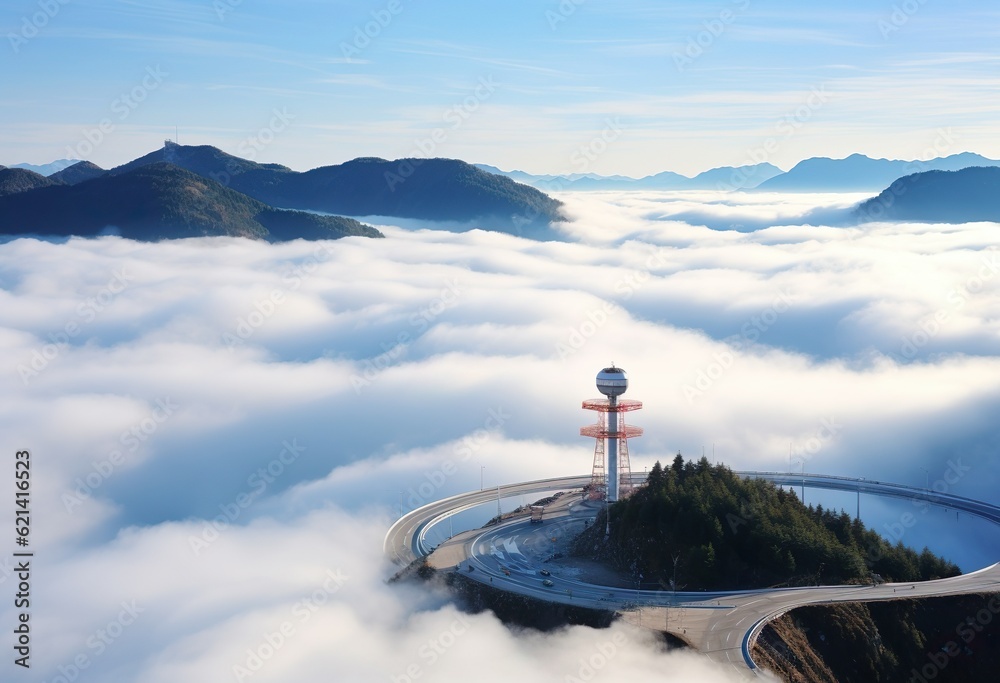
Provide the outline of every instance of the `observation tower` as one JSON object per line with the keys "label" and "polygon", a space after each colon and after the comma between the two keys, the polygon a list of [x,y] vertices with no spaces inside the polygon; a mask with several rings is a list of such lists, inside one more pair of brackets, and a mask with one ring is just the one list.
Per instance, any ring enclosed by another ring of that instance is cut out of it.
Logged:
{"label": "observation tower", "polygon": [[583,409],[596,411],[598,415],[597,423],[580,429],[580,435],[596,439],[591,486],[591,498],[597,499],[604,498],[609,502],[615,502],[631,493],[632,489],[628,449],[628,438],[642,436],[643,430],[638,427],[625,425],[622,413],[642,409],[641,401],[621,399],[628,387],[626,371],[613,365],[598,372],[596,383],[598,390],[608,398],[585,400],[582,405]]}

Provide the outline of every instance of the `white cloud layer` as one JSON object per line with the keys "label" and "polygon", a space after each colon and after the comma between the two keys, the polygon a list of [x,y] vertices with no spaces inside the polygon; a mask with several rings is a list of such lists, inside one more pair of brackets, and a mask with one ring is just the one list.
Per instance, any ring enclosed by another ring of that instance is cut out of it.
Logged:
{"label": "white cloud layer", "polygon": [[[6,361],[0,396],[0,422],[7,450],[32,450],[35,665],[23,680],[52,681],[80,655],[91,681],[225,681],[288,622],[285,641],[247,681],[289,681],[387,681],[417,664],[430,680],[547,681],[578,675],[579,662],[619,636],[626,641],[596,680],[725,680],[696,655],[664,654],[645,634],[623,627],[601,632],[576,627],[553,635],[508,632],[490,615],[460,616],[444,597],[382,583],[391,570],[381,556],[381,536],[400,509],[480,486],[589,471],[593,447],[578,435],[596,371],[613,360],[627,369],[644,410],[628,417],[647,432],[633,447],[634,469],[705,447],[735,468],[786,470],[791,446],[795,468],[914,484],[942,482],[951,493],[999,502],[998,369],[1000,238],[996,224],[944,225],[872,224],[844,228],[811,224],[852,204],[852,196],[721,195],[712,193],[568,194],[567,243],[536,243],[496,233],[385,229],[388,239],[270,245],[226,238],[146,244],[111,238],[51,243],[20,239],[0,245],[0,348]],[[985,525],[936,513],[908,531],[904,542],[933,547],[972,569],[997,560],[1000,536]],[[899,519],[903,506],[864,500],[866,520],[879,527]],[[431,664],[420,648],[452,628],[455,642]],[[12,624],[16,613],[5,600],[0,625]],[[120,635],[102,644],[100,630]],[[834,503],[853,510],[852,496]]]}

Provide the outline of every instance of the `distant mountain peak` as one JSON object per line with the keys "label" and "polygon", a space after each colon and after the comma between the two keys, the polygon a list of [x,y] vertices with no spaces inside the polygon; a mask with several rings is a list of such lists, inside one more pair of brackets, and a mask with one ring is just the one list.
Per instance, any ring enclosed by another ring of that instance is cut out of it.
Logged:
{"label": "distant mountain peak", "polygon": [[851,154],[843,159],[833,159],[825,157],[814,157],[798,163],[786,173],[774,177],[762,183],[757,189],[764,191],[795,192],[865,192],[880,191],[897,179],[917,172],[933,170],[957,170],[974,165],[1000,165],[1000,161],[989,160],[984,157],[966,152],[949,156],[921,161],[875,159],[860,153]]}
{"label": "distant mountain peak", "polygon": [[51,175],[50,179],[72,185],[104,175],[106,171],[90,161],[81,161]]}
{"label": "distant mountain peak", "polygon": [[78,159],[60,159],[47,164],[37,165],[25,163],[14,164],[9,168],[17,168],[32,171],[47,177],[72,165],[78,162]]}

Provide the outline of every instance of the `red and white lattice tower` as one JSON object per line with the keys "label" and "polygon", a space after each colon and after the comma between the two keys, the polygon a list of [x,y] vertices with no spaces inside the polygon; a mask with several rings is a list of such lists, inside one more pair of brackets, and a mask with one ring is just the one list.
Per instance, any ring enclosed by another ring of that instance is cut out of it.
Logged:
{"label": "red and white lattice tower", "polygon": [[608,398],[587,400],[582,403],[583,409],[597,411],[598,423],[581,428],[581,435],[596,439],[591,486],[591,498],[605,498],[612,503],[630,494],[632,490],[628,449],[628,438],[642,436],[643,430],[638,427],[625,425],[622,413],[642,409],[642,402],[618,398],[627,391],[628,381],[625,371],[613,365],[597,374],[597,389]]}

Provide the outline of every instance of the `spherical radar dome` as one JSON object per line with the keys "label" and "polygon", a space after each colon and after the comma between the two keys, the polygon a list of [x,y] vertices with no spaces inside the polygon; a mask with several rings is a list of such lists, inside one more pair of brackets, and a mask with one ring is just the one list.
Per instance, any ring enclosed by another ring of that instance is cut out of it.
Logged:
{"label": "spherical radar dome", "polygon": [[628,387],[628,381],[626,371],[613,365],[611,367],[605,368],[597,374],[596,384],[599,391],[606,396],[620,396],[626,392]]}

